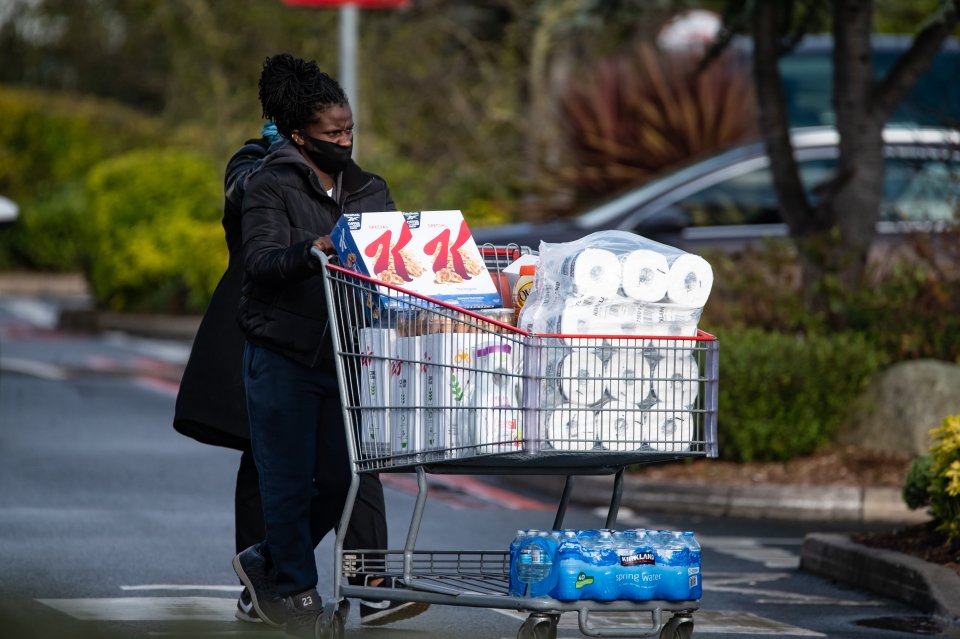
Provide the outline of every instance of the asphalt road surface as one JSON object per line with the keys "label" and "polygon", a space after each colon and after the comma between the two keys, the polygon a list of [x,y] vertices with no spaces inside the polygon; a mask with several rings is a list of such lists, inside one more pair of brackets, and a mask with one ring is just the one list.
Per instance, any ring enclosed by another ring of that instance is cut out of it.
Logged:
{"label": "asphalt road surface", "polygon": [[[189,344],[130,338],[124,335],[72,336],[55,330],[55,305],[37,300],[0,298],[0,635],[6,637],[275,637],[283,633],[233,619],[239,586],[230,566],[233,550],[232,490],[240,453],[203,445],[177,434],[170,426],[176,389],[175,370],[188,351]],[[710,639],[757,636],[873,638],[914,636],[937,631],[918,612],[898,603],[842,587],[797,570],[802,535],[812,530],[843,530],[841,525],[792,522],[756,522],[622,512],[618,526],[694,530],[703,545],[704,593],[695,621],[695,636]],[[490,477],[430,477],[431,493],[418,546],[438,550],[506,549],[518,528],[550,528],[558,496],[526,493]],[[516,637],[526,612],[435,605],[422,616],[390,626],[364,629],[353,611],[346,637],[423,639]],[[392,548],[402,547],[414,499],[413,475],[385,475]],[[332,537],[317,548],[321,595],[331,595],[333,564]],[[568,527],[597,528],[603,526],[604,512],[572,508],[565,522]],[[561,618],[558,637],[582,637],[575,618]],[[625,620],[635,626],[649,624],[649,614]]]}

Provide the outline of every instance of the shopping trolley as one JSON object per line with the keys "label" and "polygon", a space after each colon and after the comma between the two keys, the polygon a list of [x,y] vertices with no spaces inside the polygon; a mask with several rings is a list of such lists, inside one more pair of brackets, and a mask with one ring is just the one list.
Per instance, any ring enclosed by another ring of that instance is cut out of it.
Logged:
{"label": "shopping trolley", "polygon": [[[716,417],[720,342],[701,330],[690,336],[595,336],[534,334],[514,328],[503,309],[469,310],[455,307],[324,261],[325,288],[353,477],[335,544],[334,599],[326,606],[323,624],[328,637],[342,638],[345,598],[353,598],[518,610],[530,613],[518,632],[518,639],[553,639],[561,613],[576,612],[581,633],[596,637],[690,637],[699,601],[572,601],[511,595],[508,587],[510,560],[508,550],[426,550],[416,547],[428,493],[427,474],[530,474],[567,476],[552,527],[561,530],[575,475],[615,475],[605,528],[615,527],[622,494],[625,467],[690,457],[717,457]],[[357,495],[360,474],[375,472],[415,472],[418,491],[403,549],[344,549],[343,540]],[[480,249],[496,282],[503,267],[519,255],[520,247],[486,247]],[[603,624],[603,613],[640,612],[643,625]]]}

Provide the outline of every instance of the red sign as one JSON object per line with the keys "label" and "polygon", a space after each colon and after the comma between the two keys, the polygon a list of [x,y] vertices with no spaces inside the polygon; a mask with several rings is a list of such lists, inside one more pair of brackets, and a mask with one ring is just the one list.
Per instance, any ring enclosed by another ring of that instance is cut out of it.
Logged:
{"label": "red sign", "polygon": [[411,0],[283,0],[284,4],[292,6],[335,7],[347,5],[353,5],[359,8],[374,9],[382,9],[399,8],[407,6]]}

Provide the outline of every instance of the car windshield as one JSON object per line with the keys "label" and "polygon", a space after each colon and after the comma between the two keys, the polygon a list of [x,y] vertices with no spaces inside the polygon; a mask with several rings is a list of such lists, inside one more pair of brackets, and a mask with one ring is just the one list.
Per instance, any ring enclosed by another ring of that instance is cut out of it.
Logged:
{"label": "car windshield", "polygon": [[[890,148],[888,152],[880,220],[890,222],[941,222],[955,220],[960,202],[960,161],[955,157],[916,157],[905,148]],[[689,217],[692,227],[780,223],[781,219],[769,169],[765,167],[735,175],[673,202],[674,207],[684,211]],[[800,161],[801,178],[811,202],[815,198],[813,189],[833,177],[836,162],[832,157]]]}

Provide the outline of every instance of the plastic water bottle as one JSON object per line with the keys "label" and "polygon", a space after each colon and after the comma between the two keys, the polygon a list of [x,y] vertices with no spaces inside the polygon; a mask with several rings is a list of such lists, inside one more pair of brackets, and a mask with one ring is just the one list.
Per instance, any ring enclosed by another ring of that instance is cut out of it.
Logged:
{"label": "plastic water bottle", "polygon": [[689,551],[680,532],[676,531],[660,531],[660,546],[655,550],[656,564],[661,576],[658,591],[658,598],[674,601],[686,600],[690,598],[690,591],[687,571],[689,564]]}
{"label": "plastic water bottle", "polygon": [[609,601],[618,599],[619,595],[616,578],[616,573],[620,563],[613,531],[606,529],[600,529],[592,539],[592,552],[590,559],[592,568],[595,573],[594,587],[590,593],[590,600]]}
{"label": "plastic water bottle", "polygon": [[554,585],[556,579],[553,559],[557,548],[557,544],[548,531],[540,531],[534,536],[530,535],[520,543],[517,553],[517,579],[519,583],[520,596],[540,597],[547,596]]}
{"label": "plastic water bottle", "polygon": [[518,530],[516,535],[509,548],[509,593],[514,596],[521,596],[521,586],[517,574],[517,565],[519,548],[523,541],[529,536],[531,532],[535,534],[538,531],[532,530]]}
{"label": "plastic water bottle", "polygon": [[647,531],[640,529],[632,529],[623,532],[620,536],[620,543],[617,548],[619,559],[619,564],[615,569],[615,578],[619,599],[638,601],[650,600],[655,598],[660,577],[655,565],[655,555]]}
{"label": "plastic water bottle", "polygon": [[588,598],[584,596],[590,591],[595,579],[591,565],[585,559],[583,546],[577,532],[568,530],[562,532],[557,553],[557,581],[551,596],[562,601],[573,601]]}
{"label": "plastic water bottle", "polygon": [[688,582],[690,591],[689,598],[699,600],[702,596],[701,555],[701,547],[693,532],[688,531],[683,533],[683,539],[689,553],[688,572]]}

